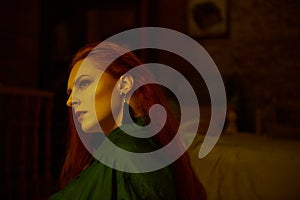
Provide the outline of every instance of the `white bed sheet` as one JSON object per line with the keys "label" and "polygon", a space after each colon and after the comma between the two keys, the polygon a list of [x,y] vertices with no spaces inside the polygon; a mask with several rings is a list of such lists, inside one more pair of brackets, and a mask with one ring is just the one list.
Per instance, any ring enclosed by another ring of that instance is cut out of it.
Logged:
{"label": "white bed sheet", "polygon": [[257,199],[262,200],[300,199],[300,142],[295,141],[274,139],[250,134],[238,134],[234,135],[222,135],[214,148],[206,157],[199,159],[198,154],[203,139],[202,135],[196,138],[196,145],[193,144],[189,150],[189,152],[194,170],[197,176],[201,181],[206,189],[209,200],[233,200],[237,199],[241,200],[246,199],[253,200]]}

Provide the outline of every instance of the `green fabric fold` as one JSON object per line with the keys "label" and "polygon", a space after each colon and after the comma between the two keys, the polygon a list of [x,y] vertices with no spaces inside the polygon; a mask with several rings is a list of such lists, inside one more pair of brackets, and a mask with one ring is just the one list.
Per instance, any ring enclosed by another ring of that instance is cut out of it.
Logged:
{"label": "green fabric fold", "polygon": [[[116,170],[103,164],[96,159],[92,163],[76,177],[62,190],[52,195],[49,199],[52,200],[84,200],[88,199],[95,200],[149,200],[172,200],[176,199],[174,182],[172,174],[172,170],[171,166],[166,167],[156,171],[144,173],[130,173]],[[152,138],[136,138],[124,133],[119,127],[111,132],[107,138],[113,143],[126,151],[137,152],[148,152],[157,150],[159,146]],[[139,129],[134,128],[130,131],[139,131]],[[126,164],[130,165],[130,158],[129,158]]]}

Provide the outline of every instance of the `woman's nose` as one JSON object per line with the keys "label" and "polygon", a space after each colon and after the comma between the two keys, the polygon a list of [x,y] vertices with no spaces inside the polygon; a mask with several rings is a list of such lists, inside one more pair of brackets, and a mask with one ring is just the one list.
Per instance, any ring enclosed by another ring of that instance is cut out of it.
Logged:
{"label": "woman's nose", "polygon": [[70,95],[66,103],[67,106],[69,107],[73,107],[79,105],[80,101],[79,103],[79,100],[72,98],[72,95]]}

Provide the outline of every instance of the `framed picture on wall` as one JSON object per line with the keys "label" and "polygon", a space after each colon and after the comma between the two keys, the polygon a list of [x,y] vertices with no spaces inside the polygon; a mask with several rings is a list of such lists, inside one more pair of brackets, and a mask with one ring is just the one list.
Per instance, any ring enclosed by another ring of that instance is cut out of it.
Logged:
{"label": "framed picture on wall", "polygon": [[193,37],[224,37],[228,35],[228,0],[188,0],[187,12],[188,26],[188,34]]}

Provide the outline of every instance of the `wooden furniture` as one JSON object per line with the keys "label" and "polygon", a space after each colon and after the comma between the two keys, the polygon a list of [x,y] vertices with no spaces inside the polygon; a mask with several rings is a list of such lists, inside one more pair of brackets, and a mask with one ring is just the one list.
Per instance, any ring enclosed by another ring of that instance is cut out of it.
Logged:
{"label": "wooden furniture", "polygon": [[50,167],[51,161],[51,130],[53,102],[53,93],[47,91],[0,86],[0,97],[1,117],[0,121],[2,132],[0,136],[1,160],[0,170],[2,186],[0,195],[4,199],[40,199],[47,194],[51,183]]}

